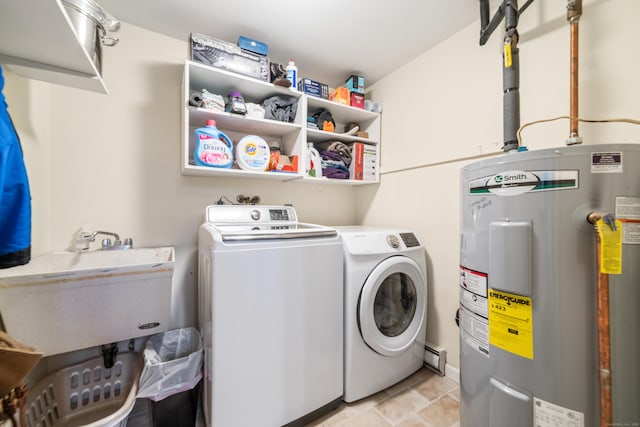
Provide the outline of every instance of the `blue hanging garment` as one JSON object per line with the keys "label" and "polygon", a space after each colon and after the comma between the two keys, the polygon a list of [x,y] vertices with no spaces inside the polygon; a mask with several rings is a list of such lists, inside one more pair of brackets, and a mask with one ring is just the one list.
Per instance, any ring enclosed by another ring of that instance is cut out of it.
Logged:
{"label": "blue hanging garment", "polygon": [[5,98],[2,91],[4,87],[4,77],[0,66],[0,268],[7,268],[28,263],[30,259],[31,247],[31,198],[26,170],[19,138],[9,115]]}

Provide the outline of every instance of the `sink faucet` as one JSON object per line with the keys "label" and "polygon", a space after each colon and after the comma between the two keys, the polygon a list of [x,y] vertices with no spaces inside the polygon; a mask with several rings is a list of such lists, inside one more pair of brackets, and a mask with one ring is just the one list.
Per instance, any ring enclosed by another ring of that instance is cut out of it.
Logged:
{"label": "sink faucet", "polygon": [[[115,242],[112,243],[115,245],[121,245],[122,243],[118,234],[116,233],[105,231],[96,231],[90,234],[88,239],[90,242],[94,242],[97,235],[106,235],[114,237],[115,241]],[[103,248],[105,245],[105,241],[109,241],[110,242],[110,239],[103,239]],[[111,242],[107,245],[111,247]]]}
{"label": "sink faucet", "polygon": [[96,231],[92,233],[80,233],[79,237],[76,241],[76,251],[84,251],[89,249],[89,242],[95,242],[97,235],[103,235],[110,236],[115,240],[113,241],[109,238],[104,238],[102,241],[102,249],[129,249],[133,247],[132,238],[126,238],[123,242],[117,233],[105,231]]}

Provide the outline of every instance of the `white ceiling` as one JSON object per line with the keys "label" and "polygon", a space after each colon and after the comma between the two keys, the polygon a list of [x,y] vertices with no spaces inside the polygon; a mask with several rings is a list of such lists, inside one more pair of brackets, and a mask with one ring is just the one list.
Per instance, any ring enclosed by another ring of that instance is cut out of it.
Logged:
{"label": "white ceiling", "polygon": [[307,77],[333,86],[340,85],[351,74],[364,75],[366,85],[370,85],[466,26],[479,19],[479,0],[325,0],[317,3],[306,0],[227,0],[96,0],[100,5],[122,22],[131,24],[187,42],[191,31],[235,43],[240,35],[260,40],[269,46],[269,56],[272,62],[286,63],[291,57],[299,68],[299,77]]}

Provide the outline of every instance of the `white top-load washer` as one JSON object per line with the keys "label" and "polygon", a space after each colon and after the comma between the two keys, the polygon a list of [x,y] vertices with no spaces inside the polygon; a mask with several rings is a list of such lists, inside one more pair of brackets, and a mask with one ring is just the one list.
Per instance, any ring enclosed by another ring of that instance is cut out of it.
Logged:
{"label": "white top-load washer", "polygon": [[337,407],[341,401],[343,386],[343,252],[340,235],[333,228],[298,222],[294,208],[289,206],[233,205],[213,205],[206,208],[206,220],[199,230],[199,324],[205,347],[203,402],[207,424],[215,427],[278,426],[290,423],[301,424],[305,420]]}
{"label": "white top-load washer", "polygon": [[351,402],[372,395],[406,378],[423,366],[426,336],[427,297],[426,274],[426,251],[413,231],[359,226],[335,227],[342,235],[345,258],[345,346],[344,401]]}

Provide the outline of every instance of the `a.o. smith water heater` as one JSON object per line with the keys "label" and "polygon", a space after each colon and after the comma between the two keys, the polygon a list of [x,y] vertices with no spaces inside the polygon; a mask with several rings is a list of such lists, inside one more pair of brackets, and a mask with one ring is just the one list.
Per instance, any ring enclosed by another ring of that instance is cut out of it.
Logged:
{"label": "a.o. smith water heater", "polygon": [[573,146],[525,152],[514,152],[474,163],[462,169],[462,218],[460,267],[461,427],[546,427],[557,426],[590,427],[600,425],[600,377],[597,290],[598,272],[594,226],[586,218],[592,213],[610,213],[621,221],[622,274],[609,274],[609,308],[611,408],[613,425],[640,426],[640,143]]}

